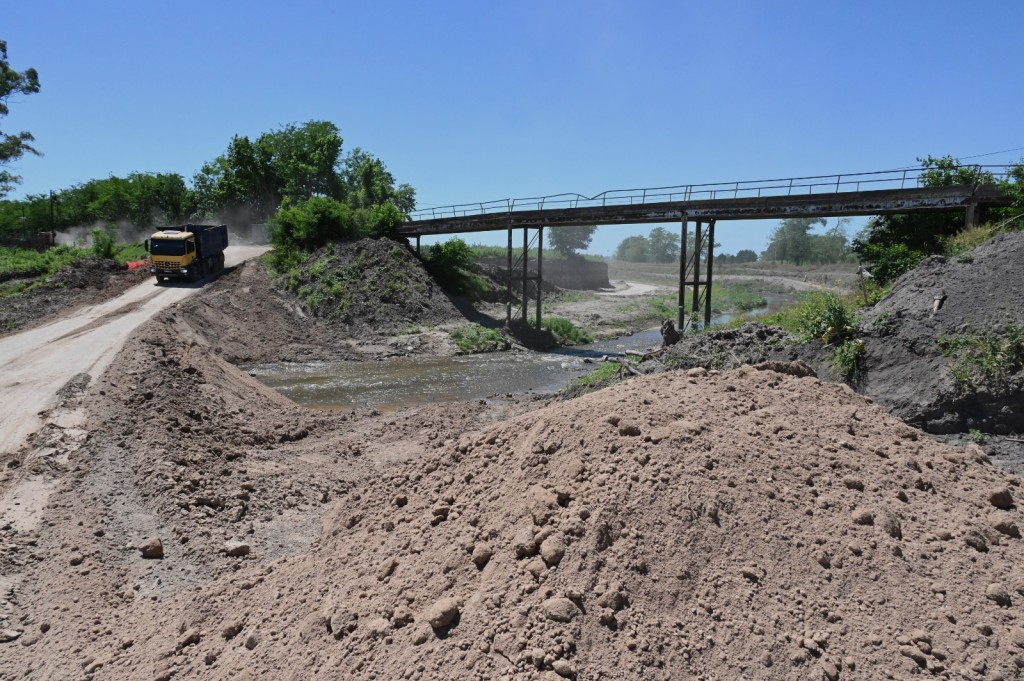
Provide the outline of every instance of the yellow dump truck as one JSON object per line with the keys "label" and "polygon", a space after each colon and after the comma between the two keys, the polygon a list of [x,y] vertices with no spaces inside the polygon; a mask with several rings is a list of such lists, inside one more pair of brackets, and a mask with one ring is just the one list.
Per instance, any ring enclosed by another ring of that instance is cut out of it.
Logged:
{"label": "yellow dump truck", "polygon": [[224,251],[228,244],[227,225],[200,225],[189,224],[181,226],[162,228],[146,240],[146,249],[149,254],[150,271],[159,283],[169,279],[185,279],[193,281],[201,279],[209,274],[222,270],[224,265]]}

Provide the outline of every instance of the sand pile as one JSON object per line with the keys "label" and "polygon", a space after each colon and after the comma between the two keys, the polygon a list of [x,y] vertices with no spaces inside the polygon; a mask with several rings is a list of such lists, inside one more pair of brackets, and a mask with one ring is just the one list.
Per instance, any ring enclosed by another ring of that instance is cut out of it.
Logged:
{"label": "sand pile", "polygon": [[745,368],[728,373],[674,372],[641,378],[440,443],[405,466],[395,466],[347,494],[328,514],[322,538],[304,553],[261,566],[237,557],[237,571],[199,590],[154,602],[139,600],[117,613],[117,624],[89,645],[106,650],[97,678],[179,678],[720,679],[1018,678],[1024,663],[1024,629],[1019,620],[1024,591],[1019,480],[994,469],[977,447],[962,451],[933,442],[848,389],[801,375],[800,365],[777,364],[774,371]]}

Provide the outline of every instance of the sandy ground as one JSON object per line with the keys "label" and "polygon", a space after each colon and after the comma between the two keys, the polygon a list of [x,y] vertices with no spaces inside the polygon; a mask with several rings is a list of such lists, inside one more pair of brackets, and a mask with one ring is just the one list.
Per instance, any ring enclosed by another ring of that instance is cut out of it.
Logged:
{"label": "sandy ground", "polygon": [[[160,310],[190,296],[210,281],[159,286],[151,279],[113,299],[78,310],[47,325],[0,339],[0,372],[2,376],[5,406],[0,413],[0,456],[15,452],[25,445],[25,437],[41,429],[47,410],[55,404],[58,390],[77,374],[84,373],[97,376],[105,370],[128,336],[138,325]],[[265,246],[232,246],[226,250],[226,266],[231,267],[267,251]]]}
{"label": "sandy ground", "polygon": [[264,344],[263,327],[285,340],[291,312],[283,304],[247,304],[257,283],[256,270],[246,266],[143,322],[99,375],[66,380],[31,448],[0,471],[0,487],[11,501],[0,520],[0,678],[170,679],[343,678],[376,679],[829,679],[1012,679],[1024,671],[1024,578],[1020,479],[995,469],[979,447],[952,448],[931,440],[847,387],[823,383],[799,363],[779,362],[721,373],[698,368],[643,377],[569,401],[500,400],[438,405],[389,413],[305,411],[258,383],[224,358],[245,344]]}

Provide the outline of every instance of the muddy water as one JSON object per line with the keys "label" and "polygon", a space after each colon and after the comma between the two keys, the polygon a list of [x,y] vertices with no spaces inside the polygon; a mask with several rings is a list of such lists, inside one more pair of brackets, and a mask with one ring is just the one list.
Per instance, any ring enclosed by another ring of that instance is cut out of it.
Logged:
{"label": "muddy water", "polygon": [[[511,352],[449,357],[392,358],[384,361],[347,362],[275,363],[247,367],[248,373],[301,405],[324,409],[375,408],[386,411],[427,403],[480,399],[512,393],[549,393],[558,391],[571,380],[594,370],[596,365],[587,361],[634,352],[644,352],[660,346],[661,338],[659,329],[652,329],[621,338],[596,342],[589,345],[546,352]],[[758,314],[773,310],[782,302],[782,296],[767,296],[769,305],[753,313]],[[730,315],[718,315],[713,321],[718,324],[729,320]]]}

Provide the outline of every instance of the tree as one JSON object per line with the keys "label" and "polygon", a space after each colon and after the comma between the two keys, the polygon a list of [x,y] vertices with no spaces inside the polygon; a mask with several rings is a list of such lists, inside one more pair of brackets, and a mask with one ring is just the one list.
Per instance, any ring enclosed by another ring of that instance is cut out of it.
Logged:
{"label": "tree", "polygon": [[768,248],[765,253],[765,259],[775,261],[792,263],[796,265],[802,264],[811,252],[810,228],[817,224],[825,225],[826,221],[822,218],[787,218],[779,222],[770,239]]}
{"label": "tree", "polygon": [[623,240],[616,249],[615,258],[628,262],[648,262],[650,259],[650,242],[645,236],[631,236]]}
{"label": "tree", "polygon": [[667,263],[677,261],[680,255],[679,236],[670,232],[662,227],[655,227],[650,233],[648,237],[650,248],[650,257],[653,262],[658,263]]}
{"label": "tree", "polygon": [[755,251],[747,249],[744,249],[737,252],[735,257],[735,261],[737,264],[746,263],[752,263],[757,261],[758,257]]}
{"label": "tree", "polygon": [[[40,86],[37,72],[32,67],[20,72],[11,68],[8,61],[6,41],[0,40],[0,119],[9,113],[8,102],[10,97],[15,94],[29,95],[39,92]],[[0,130],[0,197],[6,195],[21,178],[1,168],[29,153],[36,155],[41,155],[30,143],[34,141],[34,137],[29,133],[24,131],[12,134],[7,134]]]}
{"label": "tree", "polygon": [[576,251],[585,250],[589,247],[593,234],[597,230],[596,226],[572,226],[570,227],[556,227],[549,230],[548,242],[553,249],[568,258],[575,255]]}
{"label": "tree", "polygon": [[[876,280],[882,283],[916,266],[926,255],[942,251],[945,240],[962,229],[964,221],[963,213],[898,214],[878,216],[870,220],[865,228],[853,242],[853,250],[872,272]],[[993,184],[995,180],[992,174],[975,166],[962,166],[958,160],[950,156],[939,158],[930,156],[916,159],[922,164],[921,183],[926,187]]]}

